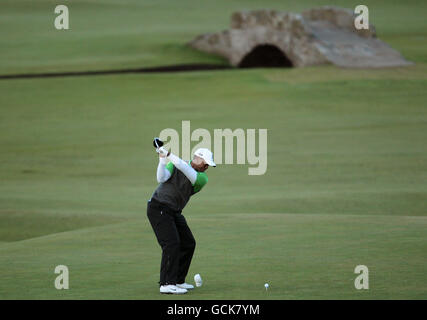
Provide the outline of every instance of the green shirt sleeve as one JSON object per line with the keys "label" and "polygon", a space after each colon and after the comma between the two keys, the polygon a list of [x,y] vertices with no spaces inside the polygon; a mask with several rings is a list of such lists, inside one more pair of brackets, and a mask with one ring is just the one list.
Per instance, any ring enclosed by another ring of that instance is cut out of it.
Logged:
{"label": "green shirt sleeve", "polygon": [[174,167],[174,166],[172,162],[168,162],[167,166],[166,164],[166,168],[172,175]]}
{"label": "green shirt sleeve", "polygon": [[193,184],[194,192],[195,193],[199,192],[208,181],[208,177],[207,177],[206,173],[202,172],[198,172],[197,174],[197,178],[194,185]]}

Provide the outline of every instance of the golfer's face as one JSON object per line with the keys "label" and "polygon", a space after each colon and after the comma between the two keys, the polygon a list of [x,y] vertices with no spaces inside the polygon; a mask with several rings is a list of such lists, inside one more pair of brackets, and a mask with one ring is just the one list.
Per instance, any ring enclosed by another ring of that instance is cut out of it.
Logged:
{"label": "golfer's face", "polygon": [[197,156],[194,156],[194,158],[192,162],[194,164],[193,168],[194,167],[196,171],[203,172],[207,170],[209,166],[203,159]]}

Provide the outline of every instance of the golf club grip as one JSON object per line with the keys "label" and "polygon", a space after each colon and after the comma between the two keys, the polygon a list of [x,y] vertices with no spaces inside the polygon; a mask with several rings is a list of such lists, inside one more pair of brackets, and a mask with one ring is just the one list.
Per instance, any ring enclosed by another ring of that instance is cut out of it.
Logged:
{"label": "golf club grip", "polygon": [[157,137],[155,139],[154,137],[153,144],[153,145],[156,149],[162,147],[164,143]]}

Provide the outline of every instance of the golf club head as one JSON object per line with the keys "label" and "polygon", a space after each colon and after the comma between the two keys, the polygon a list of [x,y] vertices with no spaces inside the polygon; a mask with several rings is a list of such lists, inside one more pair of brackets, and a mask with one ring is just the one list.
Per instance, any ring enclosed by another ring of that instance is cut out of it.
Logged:
{"label": "golf club head", "polygon": [[164,143],[157,137],[155,138],[154,138],[153,142],[153,146],[157,149],[163,146]]}

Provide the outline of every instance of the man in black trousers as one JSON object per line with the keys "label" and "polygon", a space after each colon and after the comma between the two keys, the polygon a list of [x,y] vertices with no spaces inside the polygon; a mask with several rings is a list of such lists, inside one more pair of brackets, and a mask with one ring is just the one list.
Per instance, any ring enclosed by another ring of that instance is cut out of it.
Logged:
{"label": "man in black trousers", "polygon": [[194,289],[193,285],[184,282],[190,266],[196,243],[192,233],[182,213],[183,209],[192,195],[200,191],[207,182],[208,178],[205,172],[209,166],[216,166],[213,160],[213,156],[210,150],[203,148],[197,150],[192,161],[186,162],[168,151],[161,145],[156,150],[159,154],[159,162],[157,170],[157,178],[159,185],[148,202],[147,209],[147,215],[162,250],[162,254],[160,274],[160,293],[177,294],[184,294],[190,289]]}

